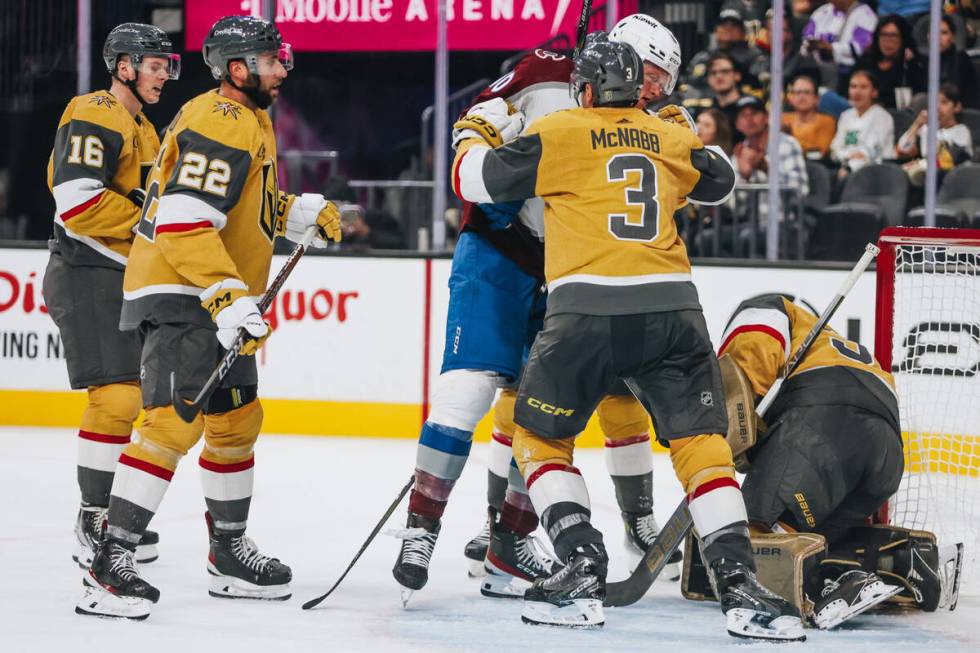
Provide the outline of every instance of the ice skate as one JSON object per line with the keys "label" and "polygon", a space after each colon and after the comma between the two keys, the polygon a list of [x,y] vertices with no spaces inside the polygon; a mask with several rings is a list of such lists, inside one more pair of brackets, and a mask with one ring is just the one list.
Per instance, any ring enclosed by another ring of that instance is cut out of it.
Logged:
{"label": "ice skate", "polygon": [[149,616],[152,604],[158,602],[160,592],[141,577],[136,567],[133,551],[112,540],[105,540],[98,545],[90,568],[84,578],[85,593],[76,605],[75,611],[79,614],[113,618],[124,618],[134,620],[143,620]]}
{"label": "ice skate", "polygon": [[261,554],[254,542],[243,534],[236,535],[214,532],[208,515],[210,546],[207,567],[211,580],[209,594],[213,597],[239,599],[285,600],[291,597],[291,569],[277,559]]}
{"label": "ice skate", "polygon": [[572,553],[566,565],[550,577],[537,580],[524,594],[523,622],[536,625],[549,625],[573,628],[600,628],[604,623],[603,601],[605,593],[608,559],[602,543],[580,546]]}
{"label": "ice skate", "polygon": [[491,530],[496,521],[498,513],[493,507],[488,507],[488,515],[483,527],[477,535],[467,543],[464,549],[464,555],[467,559],[469,565],[468,574],[470,578],[482,578],[487,574],[484,564],[489,546]]}
{"label": "ice skate", "polygon": [[730,635],[742,638],[787,641],[805,641],[805,636],[799,612],[796,607],[760,584],[752,571],[742,563],[721,559],[712,563],[709,575],[727,619],[727,629]]}
{"label": "ice skate", "polygon": [[887,584],[875,574],[859,570],[849,570],[840,575],[836,580],[826,579],[820,598],[815,601],[813,620],[816,626],[822,629],[831,629],[856,616],[902,591],[901,586]]}
{"label": "ice skate", "polygon": [[521,598],[535,580],[547,578],[557,572],[560,566],[544,549],[533,535],[522,536],[509,531],[493,531],[485,563],[486,576],[481,584],[481,595],[494,598]]}
{"label": "ice skate", "polygon": [[392,572],[395,579],[403,588],[401,595],[403,607],[406,606],[413,592],[422,589],[428,581],[428,569],[441,526],[440,521],[410,512],[405,529],[394,534],[403,540],[399,554]]}
{"label": "ice skate", "polygon": [[[625,545],[629,559],[629,569],[631,574],[642,560],[645,554],[660,532],[660,528],[652,512],[642,515],[623,512],[622,516],[625,530],[624,539]],[[682,552],[678,549],[672,555],[663,569],[660,577],[670,581],[678,581],[681,573]]]}
{"label": "ice skate", "polygon": [[[107,508],[95,506],[82,506],[79,510],[74,531],[77,542],[72,558],[81,568],[88,569],[92,562],[98,545],[101,540],[104,526],[107,516]],[[135,557],[136,563],[145,564],[155,561],[158,557],[157,545],[159,541],[159,536],[155,531],[146,530],[136,548]]]}

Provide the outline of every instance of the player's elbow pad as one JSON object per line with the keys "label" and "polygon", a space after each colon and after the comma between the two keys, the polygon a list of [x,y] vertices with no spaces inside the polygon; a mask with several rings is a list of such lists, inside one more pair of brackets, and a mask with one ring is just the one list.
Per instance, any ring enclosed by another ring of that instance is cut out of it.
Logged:
{"label": "player's elbow pad", "polygon": [[718,146],[710,145],[703,148],[691,151],[692,166],[700,172],[700,178],[688,196],[690,201],[700,204],[714,205],[725,201],[734,189],[736,178],[735,170],[729,159]]}

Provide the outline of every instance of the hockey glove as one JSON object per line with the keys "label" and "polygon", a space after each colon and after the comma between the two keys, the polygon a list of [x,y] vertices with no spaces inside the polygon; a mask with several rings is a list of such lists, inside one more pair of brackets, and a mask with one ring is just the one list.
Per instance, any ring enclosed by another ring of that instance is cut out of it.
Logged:
{"label": "hockey glove", "polygon": [[305,193],[299,196],[281,194],[277,212],[278,217],[276,234],[282,236],[296,243],[301,242],[307,229],[315,224],[318,228],[318,234],[311,243],[312,247],[322,248],[327,246],[329,239],[339,243],[341,239],[341,227],[340,214],[335,205],[325,199],[321,194]]}
{"label": "hockey glove", "polygon": [[453,138],[452,142],[455,149],[462,140],[470,138],[481,138],[492,147],[496,147],[515,138],[520,135],[524,128],[525,115],[500,97],[473,105],[465,116],[454,124]]}
{"label": "hockey glove", "polygon": [[686,109],[679,105],[671,104],[663,107],[657,112],[657,116],[662,120],[684,126],[688,128],[696,135],[698,134],[695,121]]}
{"label": "hockey glove", "polygon": [[264,320],[254,300],[247,295],[247,290],[244,283],[236,279],[227,279],[211,286],[203,291],[200,296],[202,305],[210,314],[218,329],[216,335],[223,348],[228,349],[232,346],[240,328],[244,328],[248,336],[241,344],[239,351],[242,355],[253,355],[264,343],[273,330]]}
{"label": "hockey glove", "polygon": [[508,228],[517,217],[520,210],[524,204],[524,200],[516,200],[516,201],[496,203],[482,203],[478,205],[489,221],[491,230],[502,230]]}

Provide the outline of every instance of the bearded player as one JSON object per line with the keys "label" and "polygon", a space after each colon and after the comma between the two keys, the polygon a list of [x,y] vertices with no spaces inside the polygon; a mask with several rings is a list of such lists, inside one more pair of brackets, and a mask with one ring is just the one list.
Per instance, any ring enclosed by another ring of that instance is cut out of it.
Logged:
{"label": "bearded player", "polygon": [[[325,246],[325,239],[340,240],[339,213],[321,195],[305,194],[298,197],[278,191],[275,135],[267,112],[292,66],[292,52],[272,23],[252,17],[230,16],[217,21],[203,43],[203,57],[220,86],[185,103],[169,127],[148,184],[146,201],[124,281],[124,300],[120,324],[124,330],[138,330],[142,340],[141,387],[145,415],[139,441],[129,444],[120,456],[109,502],[107,530],[85,579],[88,589],[75,608],[81,614],[145,619],[161,593],[143,578],[133,562],[133,551],[164,497],[178,462],[204,434],[205,444],[199,463],[208,513],[210,594],[217,597],[280,600],[290,598],[291,568],[264,553],[245,535],[253,486],[254,446],[262,424],[262,408],[257,397],[257,372],[254,354],[271,333],[254,299],[265,291],[276,235],[299,241],[308,228],[318,229],[313,245]],[[188,424],[174,410],[171,383],[179,399],[197,395],[222,355],[236,340],[239,328],[248,333],[239,357],[202,411]]]}

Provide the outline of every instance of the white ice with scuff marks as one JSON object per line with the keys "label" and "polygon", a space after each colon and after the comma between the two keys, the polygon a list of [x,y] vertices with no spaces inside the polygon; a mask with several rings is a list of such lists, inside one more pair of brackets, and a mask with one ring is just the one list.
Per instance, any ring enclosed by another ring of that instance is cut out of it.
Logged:
{"label": "white ice with scuff marks", "polygon": [[[160,560],[145,567],[145,576],[161,590],[161,600],[148,620],[140,623],[108,621],[74,615],[73,607],[81,592],[81,572],[70,560],[78,498],[75,480],[75,440],[71,430],[1,427],[0,432],[0,553],[5,564],[5,591],[0,594],[0,652],[17,652],[138,650],[142,653],[337,651],[455,651],[581,653],[644,651],[679,653],[773,650],[773,644],[744,642],[727,636],[718,605],[682,600],[677,584],[659,584],[636,606],[606,611],[605,629],[585,632],[526,626],[520,622],[520,602],[485,599],[479,595],[478,582],[467,578],[462,548],[484,523],[487,445],[474,445],[472,458],[453,495],[435,552],[428,587],[415,593],[407,610],[401,609],[398,589],[390,574],[399,542],[380,535],[334,595],[313,612],[300,611],[301,603],[325,591],[338,576],[413,469],[415,442],[388,440],[263,436],[256,450],[256,489],[249,532],[264,553],[279,557],[294,568],[293,599],[279,604],[209,598],[206,570],[207,540],[195,452],[186,457],[152,526],[161,533]],[[878,651],[980,651],[980,596],[963,596],[955,613],[861,616],[837,632],[808,631],[808,643],[782,647],[839,653]],[[611,558],[611,580],[626,575],[622,527],[600,449],[578,450],[575,458],[590,486],[595,523],[604,531]],[[664,521],[681,496],[667,456],[655,456],[657,516]],[[403,505],[388,526],[405,518]]]}

